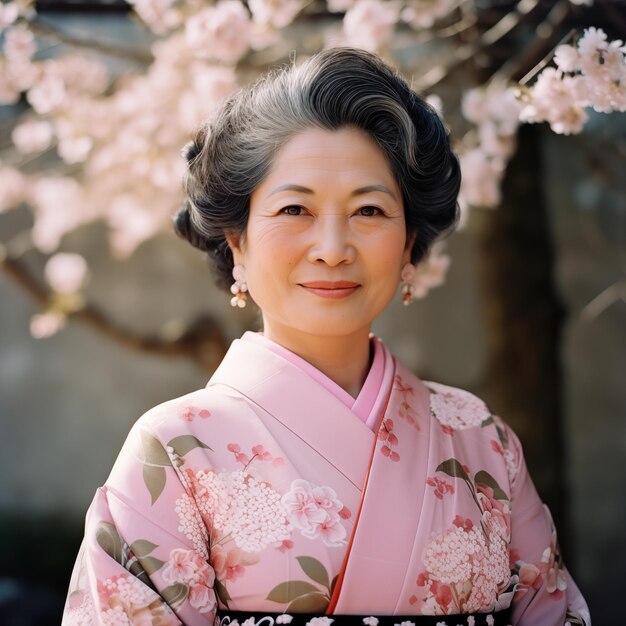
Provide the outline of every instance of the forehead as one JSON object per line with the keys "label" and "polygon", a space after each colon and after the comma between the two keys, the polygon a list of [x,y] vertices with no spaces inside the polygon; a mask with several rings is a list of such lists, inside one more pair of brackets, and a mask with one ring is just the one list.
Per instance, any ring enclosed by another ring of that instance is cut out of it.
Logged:
{"label": "forehead", "polygon": [[305,129],[292,137],[277,151],[268,175],[262,187],[290,178],[289,182],[296,182],[304,178],[320,178],[319,182],[347,182],[366,179],[370,182],[378,182],[395,186],[396,182],[386,155],[370,136],[360,130],[350,127],[346,127],[337,130],[315,129]]}

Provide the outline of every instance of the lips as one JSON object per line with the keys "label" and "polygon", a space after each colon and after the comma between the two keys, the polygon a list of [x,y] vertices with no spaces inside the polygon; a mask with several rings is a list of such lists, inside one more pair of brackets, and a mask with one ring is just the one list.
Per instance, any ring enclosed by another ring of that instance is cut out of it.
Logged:
{"label": "lips", "polygon": [[312,281],[305,283],[300,283],[301,287],[316,296],[324,299],[333,301],[342,300],[348,298],[360,288],[361,284],[351,281]]}
{"label": "lips", "polygon": [[352,281],[313,281],[311,282],[301,283],[302,286],[314,289],[326,289],[330,290],[341,289],[348,289],[358,287],[360,284]]}

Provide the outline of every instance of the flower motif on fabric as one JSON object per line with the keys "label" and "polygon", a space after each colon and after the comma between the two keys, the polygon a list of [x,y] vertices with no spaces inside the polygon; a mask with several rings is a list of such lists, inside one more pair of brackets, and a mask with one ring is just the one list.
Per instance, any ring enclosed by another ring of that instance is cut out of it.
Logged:
{"label": "flower motif on fabric", "polygon": [[283,457],[274,457],[270,452],[265,450],[264,445],[258,444],[251,448],[251,453],[247,454],[241,450],[240,444],[230,443],[227,446],[227,450],[234,454],[236,461],[246,467],[253,461],[257,461],[270,462],[273,468],[282,466],[285,462]]}
{"label": "flower motif on fabric", "polygon": [[299,529],[302,535],[310,539],[321,538],[326,545],[333,547],[345,545],[347,532],[340,520],[350,518],[351,513],[338,498],[336,493],[330,486],[317,486],[303,479],[296,479],[291,484],[290,491],[283,495],[281,501],[287,512],[290,523],[295,527]]}
{"label": "flower motif on fabric", "polygon": [[101,623],[105,626],[129,625],[143,623],[158,623],[167,626],[178,624],[178,620],[168,605],[163,602],[159,595],[136,578],[129,574],[119,574],[104,580],[97,580],[97,586],[101,610],[99,618]]}
{"label": "flower motif on fabric", "polygon": [[514,602],[518,601],[530,588],[538,589],[545,583],[547,591],[554,600],[560,599],[567,588],[567,584],[555,527],[552,524],[552,533],[550,545],[546,547],[539,562],[529,563],[522,561],[517,550],[511,550],[511,560],[513,564],[513,572],[519,576],[519,582],[515,588]]}
{"label": "flower motif on fabric", "polygon": [[400,404],[398,410],[398,416],[405,421],[416,430],[420,432],[420,427],[417,418],[417,414],[409,399],[413,397],[415,393],[414,388],[404,382],[399,374],[396,374],[394,378],[394,385],[393,389],[398,392],[401,398]]}
{"label": "flower motif on fabric", "polygon": [[450,494],[454,494],[454,486],[446,480],[439,479],[438,477],[429,477],[426,482],[429,486],[433,487],[434,491],[434,495],[439,499],[443,499],[444,495],[449,493]]}
{"label": "flower motif on fabric", "polygon": [[[451,458],[441,463],[435,470],[455,479],[461,479],[468,489],[480,513],[480,520],[477,525],[472,519],[457,515],[449,528],[431,539],[423,554],[424,571],[420,572],[416,581],[417,586],[424,590],[418,594],[422,597],[421,610],[423,614],[447,614],[481,612],[508,607],[512,598],[505,594],[511,582],[508,545],[510,541],[510,500],[489,472],[481,471],[472,476],[469,468],[457,459]],[[442,500],[446,493],[454,493],[454,486],[444,479],[432,476],[426,482],[434,488],[434,496]],[[417,595],[412,595],[408,601],[414,605],[418,600]]]}
{"label": "flower motif on fabric", "polygon": [[68,596],[67,604],[64,617],[64,625],[71,626],[93,626],[97,621],[96,609],[90,593],[82,590],[76,590]]}
{"label": "flower motif on fabric", "polygon": [[380,453],[384,456],[395,462],[400,461],[400,454],[394,449],[397,445],[399,441],[397,435],[393,432],[394,428],[394,421],[390,418],[386,418],[382,420],[377,437],[383,443],[379,449]]}
{"label": "flower motif on fabric", "polygon": [[485,402],[473,394],[465,390],[452,387],[434,382],[429,382],[427,386],[431,392],[430,397],[431,415],[438,420],[440,424],[454,430],[463,430],[481,425],[491,414]]}
{"label": "flower motif on fabric", "polygon": [[142,475],[144,483],[150,494],[153,506],[165,488],[167,479],[166,468],[178,469],[185,464],[185,455],[197,448],[212,450],[209,446],[192,435],[183,435],[173,438],[164,445],[150,430],[140,427],[135,434],[135,453],[139,461],[144,464]]}
{"label": "flower motif on fabric", "polygon": [[481,424],[482,428],[494,424],[496,432],[497,438],[490,441],[492,450],[503,457],[506,465],[510,485],[514,484],[522,454],[521,449],[511,441],[507,427],[501,418],[497,415],[493,415]]}
{"label": "flower motif on fabric", "polygon": [[208,418],[211,414],[209,410],[207,409],[190,405],[185,405],[178,408],[178,416],[181,420],[191,422],[198,418],[204,419]]}
{"label": "flower motif on fabric", "polygon": [[244,575],[246,566],[253,565],[259,561],[259,557],[255,554],[247,553],[236,547],[227,549],[219,540],[215,540],[211,547],[210,563],[214,570],[218,580],[224,583],[228,581],[234,581]]}
{"label": "flower motif on fabric", "polygon": [[423,558],[426,571],[419,575],[417,581],[418,586],[424,586],[428,591],[423,607],[423,612],[433,614],[448,614],[460,612],[474,612],[492,608],[499,590],[507,585],[510,577],[508,551],[506,543],[498,537],[488,541],[481,529],[476,527],[456,526],[436,536],[427,546]]}
{"label": "flower motif on fabric", "polygon": [[[196,502],[192,497],[187,494],[183,494],[180,498],[176,500],[175,509],[179,519],[178,531],[185,535],[188,540],[192,542],[194,549],[205,558],[209,558],[208,549],[209,536],[206,528],[198,510]],[[188,473],[194,474],[189,469]]]}
{"label": "flower motif on fabric", "polygon": [[189,600],[190,605],[200,613],[207,613],[213,610],[216,604],[214,591],[215,575],[214,571],[203,557],[194,551],[176,548],[170,552],[170,557],[161,572],[162,579],[170,586],[162,590],[165,598],[174,597],[174,606],[180,606],[185,599]]}
{"label": "flower motif on fabric", "polygon": [[[259,552],[269,545],[289,538],[293,528],[287,516],[287,511],[281,500],[280,494],[273,489],[269,483],[257,479],[245,471],[239,471],[218,473],[211,470],[198,470],[194,476],[194,502],[200,513],[205,524],[226,541],[232,539],[237,547],[247,552]],[[177,512],[185,510],[192,503],[184,496],[176,501]]]}

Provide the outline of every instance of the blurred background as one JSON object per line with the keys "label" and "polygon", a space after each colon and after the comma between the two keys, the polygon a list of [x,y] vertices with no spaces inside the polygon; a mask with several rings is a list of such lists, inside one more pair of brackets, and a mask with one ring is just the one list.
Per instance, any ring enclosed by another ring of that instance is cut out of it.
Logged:
{"label": "blurred background", "polygon": [[442,113],[453,134],[464,175],[459,230],[438,244],[422,267],[424,297],[404,308],[398,296],[373,329],[420,378],[458,386],[478,394],[519,433],[537,487],[554,514],[566,562],[589,604],[594,625],[618,626],[624,623],[621,595],[626,572],[626,223],[626,66],[620,37],[626,35],[626,3],[616,0],[494,1],[264,0],[137,0],[133,2],[3,2],[0,9],[0,369],[0,624],[13,626],[58,624],[87,509],[96,488],[104,482],[132,423],[153,405],[204,386],[232,339],[260,326],[257,310],[231,308],[230,295],[217,290],[203,255],[175,237],[170,222],[181,201],[182,149],[194,129],[232,91],[274,65],[296,62],[327,46],[350,45],[374,50],[397,68]]}

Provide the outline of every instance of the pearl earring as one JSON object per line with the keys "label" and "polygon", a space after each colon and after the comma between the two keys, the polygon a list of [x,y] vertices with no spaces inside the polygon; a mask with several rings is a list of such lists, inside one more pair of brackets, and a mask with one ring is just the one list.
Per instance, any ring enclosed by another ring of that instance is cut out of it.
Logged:
{"label": "pearl earring", "polygon": [[410,305],[414,298],[414,284],[416,269],[414,265],[410,263],[406,263],[402,269],[401,274],[401,297],[404,305]]}
{"label": "pearl earring", "polygon": [[246,292],[248,291],[246,282],[245,281],[245,268],[241,265],[235,265],[233,268],[232,274],[235,281],[231,286],[230,290],[233,295],[231,299],[231,306],[242,308],[246,306],[247,296]]}

